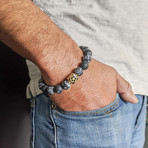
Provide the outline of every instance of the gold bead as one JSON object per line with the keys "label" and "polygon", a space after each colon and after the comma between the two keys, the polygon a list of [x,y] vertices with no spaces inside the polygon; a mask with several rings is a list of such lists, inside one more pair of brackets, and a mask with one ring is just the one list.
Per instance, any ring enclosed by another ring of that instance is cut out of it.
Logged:
{"label": "gold bead", "polygon": [[76,81],[78,80],[78,75],[74,73],[71,73],[67,78],[68,82],[73,84],[77,82]]}

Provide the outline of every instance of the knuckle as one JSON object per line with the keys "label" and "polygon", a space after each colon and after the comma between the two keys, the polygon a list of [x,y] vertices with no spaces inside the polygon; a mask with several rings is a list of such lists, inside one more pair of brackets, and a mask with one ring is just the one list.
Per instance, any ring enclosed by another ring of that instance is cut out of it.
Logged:
{"label": "knuckle", "polygon": [[109,66],[111,72],[114,73],[118,73],[116,69],[113,67]]}
{"label": "knuckle", "polygon": [[125,88],[129,91],[133,90],[132,89],[132,87],[128,81],[127,83],[127,88]]}

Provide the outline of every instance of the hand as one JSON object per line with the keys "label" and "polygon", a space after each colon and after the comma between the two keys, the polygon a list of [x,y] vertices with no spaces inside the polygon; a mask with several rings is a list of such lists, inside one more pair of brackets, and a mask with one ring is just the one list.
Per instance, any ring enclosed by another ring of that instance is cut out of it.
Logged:
{"label": "hand", "polygon": [[[94,59],[92,59],[92,60],[89,64],[89,69],[85,70],[82,76],[79,76],[79,79],[75,84],[71,85],[71,88],[67,90],[63,90],[62,94],[58,94],[50,95],[51,100],[53,101],[55,105],[66,111],[88,111],[98,109],[106,106],[113,102],[115,99],[117,91],[120,95],[125,101],[133,103],[137,103],[138,101],[136,97],[133,93],[131,87],[131,86],[125,79],[121,77],[117,71],[113,68],[102,63]],[[48,83],[44,73],[42,73],[45,83]]]}

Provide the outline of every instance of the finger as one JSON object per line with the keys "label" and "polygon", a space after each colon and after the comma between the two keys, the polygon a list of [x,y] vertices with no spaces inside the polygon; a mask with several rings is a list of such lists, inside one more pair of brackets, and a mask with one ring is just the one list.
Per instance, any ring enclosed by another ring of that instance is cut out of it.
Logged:
{"label": "finger", "polygon": [[132,90],[132,88],[130,84],[122,77],[117,73],[117,91],[123,99],[124,100],[131,103],[138,103],[138,99],[137,98],[134,94]]}

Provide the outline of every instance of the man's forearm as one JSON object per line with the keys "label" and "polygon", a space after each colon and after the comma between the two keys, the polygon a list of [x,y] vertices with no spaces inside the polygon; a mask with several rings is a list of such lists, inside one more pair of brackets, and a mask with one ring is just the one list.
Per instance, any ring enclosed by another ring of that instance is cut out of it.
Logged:
{"label": "man's forearm", "polygon": [[26,0],[27,1],[20,0],[14,1],[16,0],[1,0],[0,3],[0,40],[10,47],[16,52],[22,56],[32,61],[41,69],[46,71],[48,66],[48,72],[51,77],[55,77],[52,75],[56,75],[58,77],[59,73],[65,77],[69,73],[81,62],[81,58],[83,55],[81,51],[73,40],[64,33],[61,29],[56,26],[50,18],[35,5],[32,1]]}

